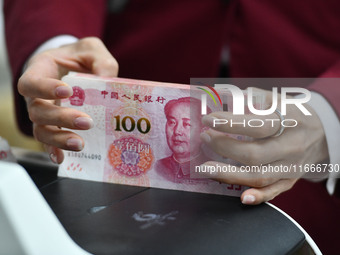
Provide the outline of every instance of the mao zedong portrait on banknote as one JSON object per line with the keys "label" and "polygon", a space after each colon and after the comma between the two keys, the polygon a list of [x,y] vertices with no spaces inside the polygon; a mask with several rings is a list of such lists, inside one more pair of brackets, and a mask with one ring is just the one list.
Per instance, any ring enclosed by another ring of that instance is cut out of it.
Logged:
{"label": "mao zedong portrait on banknote", "polygon": [[172,153],[170,156],[161,159],[156,162],[155,168],[156,172],[167,180],[178,183],[184,182],[191,183],[201,181],[206,181],[203,179],[196,179],[190,178],[190,166],[199,165],[209,160],[201,149],[200,133],[205,129],[201,122],[201,104],[198,99],[191,97],[182,97],[180,98],[171,100],[164,106],[164,112],[166,117],[165,132],[168,145]]}

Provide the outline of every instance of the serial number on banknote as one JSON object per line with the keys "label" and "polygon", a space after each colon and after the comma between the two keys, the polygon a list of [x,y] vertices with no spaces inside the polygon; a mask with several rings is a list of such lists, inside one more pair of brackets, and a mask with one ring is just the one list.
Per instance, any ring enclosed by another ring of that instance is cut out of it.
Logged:
{"label": "serial number on banknote", "polygon": [[99,162],[102,158],[103,157],[99,154],[97,154],[82,152],[72,152],[70,151],[67,153],[68,157],[78,158],[82,158],[94,160],[99,160]]}

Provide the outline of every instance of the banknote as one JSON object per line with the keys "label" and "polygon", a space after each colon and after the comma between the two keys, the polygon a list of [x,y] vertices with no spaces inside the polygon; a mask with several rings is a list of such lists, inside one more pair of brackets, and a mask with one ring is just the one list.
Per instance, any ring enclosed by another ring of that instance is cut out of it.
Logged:
{"label": "banknote", "polygon": [[[80,152],[64,151],[65,159],[59,168],[58,175],[63,177],[138,186],[238,196],[247,188],[239,185],[223,184],[207,178],[201,178],[192,174],[196,167],[209,160],[217,160],[229,163],[238,163],[217,155],[201,142],[200,135],[206,128],[202,124],[201,120],[203,108],[201,103],[203,90],[199,87],[196,89],[189,85],[156,82],[118,78],[105,78],[86,74],[73,73],[64,77],[63,81],[73,88],[73,95],[68,99],[62,100],[61,105],[65,107],[71,107],[89,114],[94,122],[94,127],[89,130],[76,131],[85,141],[84,149]],[[231,106],[228,93],[221,93],[221,105],[208,99],[206,108],[207,112],[226,110]],[[261,108],[262,99],[258,96],[255,103]],[[248,139],[241,136],[233,136],[237,139]]]}
{"label": "banknote", "polygon": [[4,137],[3,139],[0,135],[0,160],[12,162],[16,162],[15,156],[13,154],[10,146],[8,142]]}

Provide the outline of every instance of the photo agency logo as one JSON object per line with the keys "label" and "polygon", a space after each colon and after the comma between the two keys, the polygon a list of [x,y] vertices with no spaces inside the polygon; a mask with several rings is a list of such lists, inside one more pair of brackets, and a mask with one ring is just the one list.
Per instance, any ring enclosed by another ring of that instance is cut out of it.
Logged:
{"label": "photo agency logo", "polygon": [[[210,86],[203,86],[206,88],[199,87],[195,87],[205,92],[201,94],[201,115],[207,115],[207,94],[212,99],[215,105],[217,105],[216,96],[224,111],[227,109],[223,106],[228,104],[228,102],[222,102],[220,93],[231,92],[232,102],[232,115],[245,115],[245,106],[249,111],[249,113],[255,116],[268,116],[275,113],[281,118],[251,118],[243,119],[243,121],[238,120],[237,122],[232,119],[213,119],[213,126],[222,125],[230,125],[231,128],[234,125],[242,125],[245,127],[263,127],[268,121],[273,128],[275,122],[280,122],[281,127],[294,127],[298,125],[297,119],[286,119],[287,111],[287,105],[294,105],[306,116],[310,116],[311,114],[303,104],[308,102],[311,98],[311,94],[310,91],[304,88],[296,87],[281,87],[281,94],[278,93],[278,87],[273,87],[272,89],[271,100],[272,102],[270,107],[266,109],[256,109],[256,105],[254,101],[255,95],[254,89],[250,87],[243,91],[237,86],[230,84],[215,84],[214,87]],[[289,93],[299,94],[299,97],[288,97]],[[280,106],[278,98],[280,94]],[[247,101],[245,103],[245,94],[246,96]]]}

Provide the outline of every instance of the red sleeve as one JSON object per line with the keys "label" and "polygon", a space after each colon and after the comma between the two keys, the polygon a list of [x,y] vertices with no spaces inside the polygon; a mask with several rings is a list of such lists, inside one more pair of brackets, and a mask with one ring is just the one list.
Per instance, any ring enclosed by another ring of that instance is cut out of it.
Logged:
{"label": "red sleeve", "polygon": [[[339,119],[340,119],[340,99],[339,101],[340,95],[340,60],[339,60],[332,66],[323,73],[319,78],[326,78],[328,79],[323,79],[317,80],[308,88],[311,90],[319,93],[325,97],[331,105],[336,113]],[[330,78],[335,78],[333,79]]]}
{"label": "red sleeve", "polygon": [[79,38],[89,36],[94,36],[101,37],[104,26],[106,11],[106,1],[102,0],[60,0],[56,1],[48,0],[4,0],[5,31],[8,54],[12,73],[15,98],[16,112],[17,120],[20,130],[27,135],[32,135],[32,125],[28,118],[26,107],[24,100],[18,93],[16,88],[18,79],[20,77],[24,63],[39,45],[51,38],[58,35],[65,34],[72,35]]}

